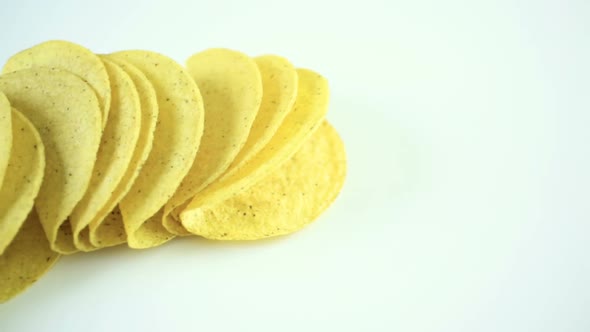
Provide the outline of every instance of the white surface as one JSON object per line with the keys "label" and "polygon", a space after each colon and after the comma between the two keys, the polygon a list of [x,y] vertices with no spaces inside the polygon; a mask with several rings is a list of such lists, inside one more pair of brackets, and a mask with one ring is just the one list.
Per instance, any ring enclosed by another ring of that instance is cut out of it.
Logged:
{"label": "white surface", "polygon": [[295,1],[285,3],[253,1],[187,3],[147,1],[138,6],[102,1],[83,6],[81,1],[51,1],[42,7],[29,1],[6,3],[0,12],[0,61],[4,61],[13,53],[47,39],[61,38],[81,43],[99,53],[129,48],[144,48],[159,51],[182,61],[194,52],[216,45],[238,49],[250,54],[275,53],[289,57],[296,65],[316,69],[330,79],[332,92],[330,118],[346,142],[349,159],[349,176],[339,200],[314,225],[290,237],[256,243],[222,243],[186,238],[153,250],[133,251],[121,248],[65,258],[29,291],[0,308],[0,330],[8,332],[45,331],[577,331],[590,331],[590,276],[589,245],[590,197],[589,115],[590,107],[590,6],[588,1],[407,1],[403,3],[367,0],[344,6],[345,1]]}

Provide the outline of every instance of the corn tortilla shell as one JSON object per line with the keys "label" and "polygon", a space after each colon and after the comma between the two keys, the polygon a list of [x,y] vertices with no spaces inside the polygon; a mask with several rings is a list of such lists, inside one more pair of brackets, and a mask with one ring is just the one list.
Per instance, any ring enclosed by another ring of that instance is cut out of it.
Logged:
{"label": "corn tortilla shell", "polygon": [[194,162],[189,172],[185,177],[177,190],[167,203],[164,212],[163,225],[172,233],[180,235],[189,235],[180,223],[171,218],[165,218],[172,210],[188,201],[209,184],[225,172],[247,141],[251,127],[260,108],[263,91],[261,76],[255,61],[243,53],[226,49],[210,49],[191,56],[187,61],[187,70],[199,87],[203,97],[205,113],[205,126],[198,153]]}
{"label": "corn tortilla shell", "polygon": [[4,94],[0,92],[0,187],[2,186],[3,180],[9,160],[12,144],[12,132],[11,109],[10,103]]}
{"label": "corn tortilla shell", "polygon": [[129,62],[143,72],[153,85],[156,92],[159,109],[158,123],[155,130],[152,149],[140,173],[129,191],[119,204],[123,218],[129,246],[135,248],[143,247],[145,241],[137,236],[147,236],[145,232],[154,231],[158,232],[158,239],[169,239],[174,236],[166,232],[159,233],[164,229],[155,229],[148,227],[144,230],[140,230],[147,220],[156,214],[172,196],[189,170],[198,150],[203,130],[204,111],[202,99],[197,86],[185,69],[173,60],[157,53],[146,51],[122,51],[111,55]]}
{"label": "corn tortilla shell", "polygon": [[321,123],[327,113],[329,96],[329,89],[327,80],[320,75],[312,71],[304,69],[298,69],[298,96],[292,110],[288,114],[279,128],[268,144],[257,154],[244,164],[239,172],[234,173],[212,184],[196,196],[181,214],[181,221],[187,230],[196,229],[192,224],[199,222],[198,219],[193,220],[194,213],[190,210],[198,210],[202,205],[225,201],[230,197],[248,188],[273,171],[292,156]]}
{"label": "corn tortilla shell", "polygon": [[35,211],[31,212],[15,238],[0,257],[0,303],[4,303],[25,290],[33,284],[54,265],[60,255],[51,249]]}
{"label": "corn tortilla shell", "polygon": [[138,69],[127,61],[108,55],[100,55],[105,58],[119,65],[131,77],[139,95],[141,107],[141,125],[139,137],[130,163],[124,176],[117,188],[110,197],[108,202],[91,222],[88,228],[83,231],[82,235],[89,236],[90,241],[95,248],[105,247],[118,245],[126,242],[126,236],[123,221],[117,205],[122,198],[127,194],[141,170],[143,165],[146,161],[152,148],[154,133],[158,117],[158,107],[156,93],[152,85],[145,75]]}
{"label": "corn tortilla shell", "polygon": [[253,240],[288,234],[299,230],[316,219],[335,200],[343,185],[346,173],[346,159],[343,143],[333,127],[326,122],[311,136],[294,156],[266,178],[247,190],[219,204],[207,205],[191,212],[196,221],[191,224],[189,230],[194,233],[210,239],[225,240]]}
{"label": "corn tortilla shell", "polygon": [[80,250],[89,250],[94,247],[87,236],[80,237],[81,231],[87,227],[105,205],[116,190],[130,164],[139,135],[141,123],[141,111],[138,93],[132,80],[119,66],[103,58],[112,85],[111,89],[112,93],[110,110],[107,124],[104,130],[89,186],[87,191],[75,208],[70,216],[75,246]]}
{"label": "corn tortilla shell", "polygon": [[261,150],[265,147],[275,134],[283,122],[288,113],[292,110],[297,97],[298,79],[297,71],[287,59],[273,55],[267,55],[254,58],[261,74],[264,92],[261,106],[251,130],[246,143],[222,177],[228,177],[241,170],[243,165],[256,155]]}
{"label": "corn tortilla shell", "polygon": [[91,86],[97,96],[101,111],[101,121],[103,129],[106,126],[110,105],[111,92],[108,74],[103,64],[97,56],[89,50],[82,46],[71,42],[59,40],[53,40],[38,44],[28,49],[22,51],[9,58],[3,68],[3,73],[7,73],[29,68],[44,67],[66,70],[80,77]]}
{"label": "corn tortilla shell", "polygon": [[90,86],[77,76],[62,70],[54,70],[39,67],[6,74],[0,76],[0,89],[8,98],[13,106],[23,113],[37,129],[45,146],[46,158],[45,175],[36,201],[35,206],[52,248],[59,251],[70,252],[75,251],[70,224],[67,218],[86,191],[91,177],[101,136],[101,115],[97,98]]}
{"label": "corn tortilla shell", "polygon": [[38,193],[43,179],[45,167],[45,157],[43,144],[38,133],[32,124],[18,110],[12,109],[12,122],[13,142],[11,154],[4,183],[0,188],[0,256],[16,235],[33,207],[34,200]]}

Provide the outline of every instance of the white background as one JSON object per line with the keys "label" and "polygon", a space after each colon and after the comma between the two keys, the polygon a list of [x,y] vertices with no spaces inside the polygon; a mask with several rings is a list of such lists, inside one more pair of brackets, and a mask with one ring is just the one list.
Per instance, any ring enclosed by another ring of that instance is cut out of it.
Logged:
{"label": "white background", "polygon": [[160,2],[72,1],[3,1],[0,13],[0,62],[4,62],[11,54],[48,39],[66,39],[80,43],[99,53],[139,47],[162,52],[181,62],[196,51],[219,46],[237,49],[252,55],[275,53],[289,57],[296,66],[313,68],[330,79],[332,94],[329,118],[344,138],[349,159],[349,175],[340,198],[316,223],[291,237],[254,243],[222,243],[185,237],[153,250],[137,251],[121,248],[67,257],[27,292],[0,308],[0,330],[4,332],[49,331],[556,331],[590,331],[590,241],[590,133],[590,2],[586,1],[289,1],[181,2],[168,0]]}

